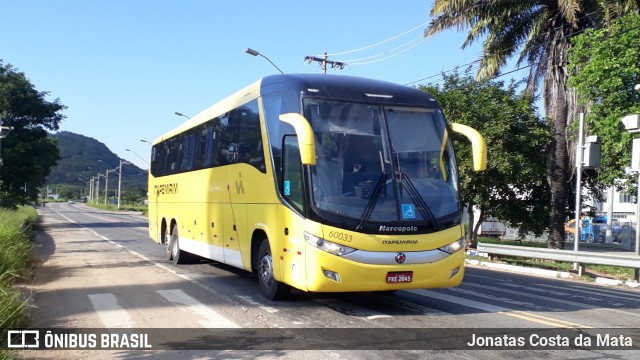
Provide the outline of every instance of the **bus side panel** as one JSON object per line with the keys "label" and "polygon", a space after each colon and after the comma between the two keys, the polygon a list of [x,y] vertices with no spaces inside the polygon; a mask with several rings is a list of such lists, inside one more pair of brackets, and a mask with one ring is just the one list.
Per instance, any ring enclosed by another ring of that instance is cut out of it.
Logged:
{"label": "bus side panel", "polygon": [[[149,216],[149,236],[156,242],[160,244],[162,240],[161,227],[163,217],[166,221],[168,229],[172,220],[177,221],[179,230],[181,225],[179,220],[183,211],[180,206],[180,199],[183,198],[177,195],[179,190],[178,188],[179,180],[168,181],[164,178],[154,178],[149,184],[149,198],[148,202]],[[184,231],[179,231],[179,236],[184,237],[187,233]]]}
{"label": "bus side panel", "polygon": [[[247,235],[247,241],[240,241],[241,248],[242,260],[247,270],[251,270],[251,264],[252,256],[257,256],[257,254],[253,254],[252,251],[257,251],[257,247],[259,247],[260,243],[256,244],[256,248],[251,248],[254,232],[259,231],[264,232],[265,235],[273,249],[274,268],[279,271],[280,266],[278,261],[279,257],[279,253],[278,249],[280,249],[283,236],[283,232],[278,224],[278,210],[279,204],[247,204],[247,220],[249,232]],[[264,239],[259,237],[255,239],[260,242]]]}
{"label": "bus side panel", "polygon": [[228,203],[223,205],[224,238],[223,245],[223,249],[224,263],[243,269],[247,269],[243,263],[241,253],[240,254],[241,243],[250,243],[250,239],[247,239],[247,233],[246,204],[230,204]]}
{"label": "bus side panel", "polygon": [[180,230],[179,233],[181,240],[186,238],[186,241],[180,241],[181,248],[192,253],[195,251],[191,251],[184,245],[189,244],[198,243],[202,237],[199,233],[198,228],[199,228],[198,223],[201,217],[201,204],[190,201],[178,205],[182,214],[181,215],[181,220],[178,225]]}
{"label": "bus side panel", "polygon": [[158,213],[158,208],[157,198],[155,193],[150,186],[148,193],[148,212],[149,234],[150,238],[157,243],[161,243],[160,228],[160,221]]}
{"label": "bus side panel", "polygon": [[307,278],[306,274],[307,270],[304,233],[307,222],[300,216],[284,205],[278,205],[279,242],[278,247],[272,244],[272,249],[278,256],[278,262],[273,264],[279,264],[279,269],[275,272],[276,280],[286,283],[303,291],[307,291]]}
{"label": "bus side panel", "polygon": [[207,249],[205,254],[197,254],[203,257],[224,263],[223,247],[224,231],[223,206],[218,203],[207,203],[202,204],[203,223],[205,227],[204,234],[204,241]]}

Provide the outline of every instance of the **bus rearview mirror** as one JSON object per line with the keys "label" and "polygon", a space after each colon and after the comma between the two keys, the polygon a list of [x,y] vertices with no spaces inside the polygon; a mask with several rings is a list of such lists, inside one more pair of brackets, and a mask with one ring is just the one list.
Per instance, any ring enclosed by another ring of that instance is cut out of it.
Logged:
{"label": "bus rearview mirror", "polygon": [[485,141],[481,134],[476,130],[468,126],[461,124],[455,123],[451,123],[451,128],[453,131],[463,135],[470,141],[472,145],[473,161],[475,171],[482,171],[486,170],[487,154],[487,150]]}
{"label": "bus rearview mirror", "polygon": [[309,165],[316,166],[315,145],[313,131],[308,121],[301,115],[297,113],[288,113],[286,114],[281,114],[278,118],[282,121],[288,123],[294,127],[297,137],[300,151],[301,161],[303,165]]}

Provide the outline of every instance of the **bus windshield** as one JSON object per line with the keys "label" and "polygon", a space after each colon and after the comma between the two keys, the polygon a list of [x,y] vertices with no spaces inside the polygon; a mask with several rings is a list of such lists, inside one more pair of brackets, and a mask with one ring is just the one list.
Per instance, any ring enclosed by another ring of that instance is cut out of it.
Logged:
{"label": "bus windshield", "polygon": [[355,103],[315,99],[304,99],[305,116],[310,121],[314,131],[317,157],[316,166],[311,168],[311,180],[313,204],[318,213],[333,214],[353,219],[356,231],[367,225],[396,224],[409,222],[413,225],[439,228],[439,219],[459,213],[458,190],[458,180],[450,141],[447,136],[445,120],[438,108],[424,108]]}

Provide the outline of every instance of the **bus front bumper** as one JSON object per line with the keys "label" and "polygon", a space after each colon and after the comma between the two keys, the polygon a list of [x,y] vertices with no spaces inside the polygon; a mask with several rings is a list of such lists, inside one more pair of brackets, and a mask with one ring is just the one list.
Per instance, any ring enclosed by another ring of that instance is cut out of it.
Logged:
{"label": "bus front bumper", "polygon": [[[307,290],[314,292],[347,292],[370,291],[385,291],[407,289],[453,287],[460,284],[464,276],[464,251],[459,251],[432,262],[421,263],[385,264],[375,264],[358,262],[334,255],[318,249],[308,246],[306,260],[307,282]],[[402,255],[408,257],[412,254],[408,252]]]}

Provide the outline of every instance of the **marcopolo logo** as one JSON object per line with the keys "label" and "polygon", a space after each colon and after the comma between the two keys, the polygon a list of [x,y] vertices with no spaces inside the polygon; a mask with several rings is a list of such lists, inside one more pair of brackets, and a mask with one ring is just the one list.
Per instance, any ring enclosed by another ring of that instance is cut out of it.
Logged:
{"label": "marcopolo logo", "polygon": [[384,232],[414,232],[418,230],[419,229],[415,226],[386,226],[383,225],[379,226],[379,231]]}

